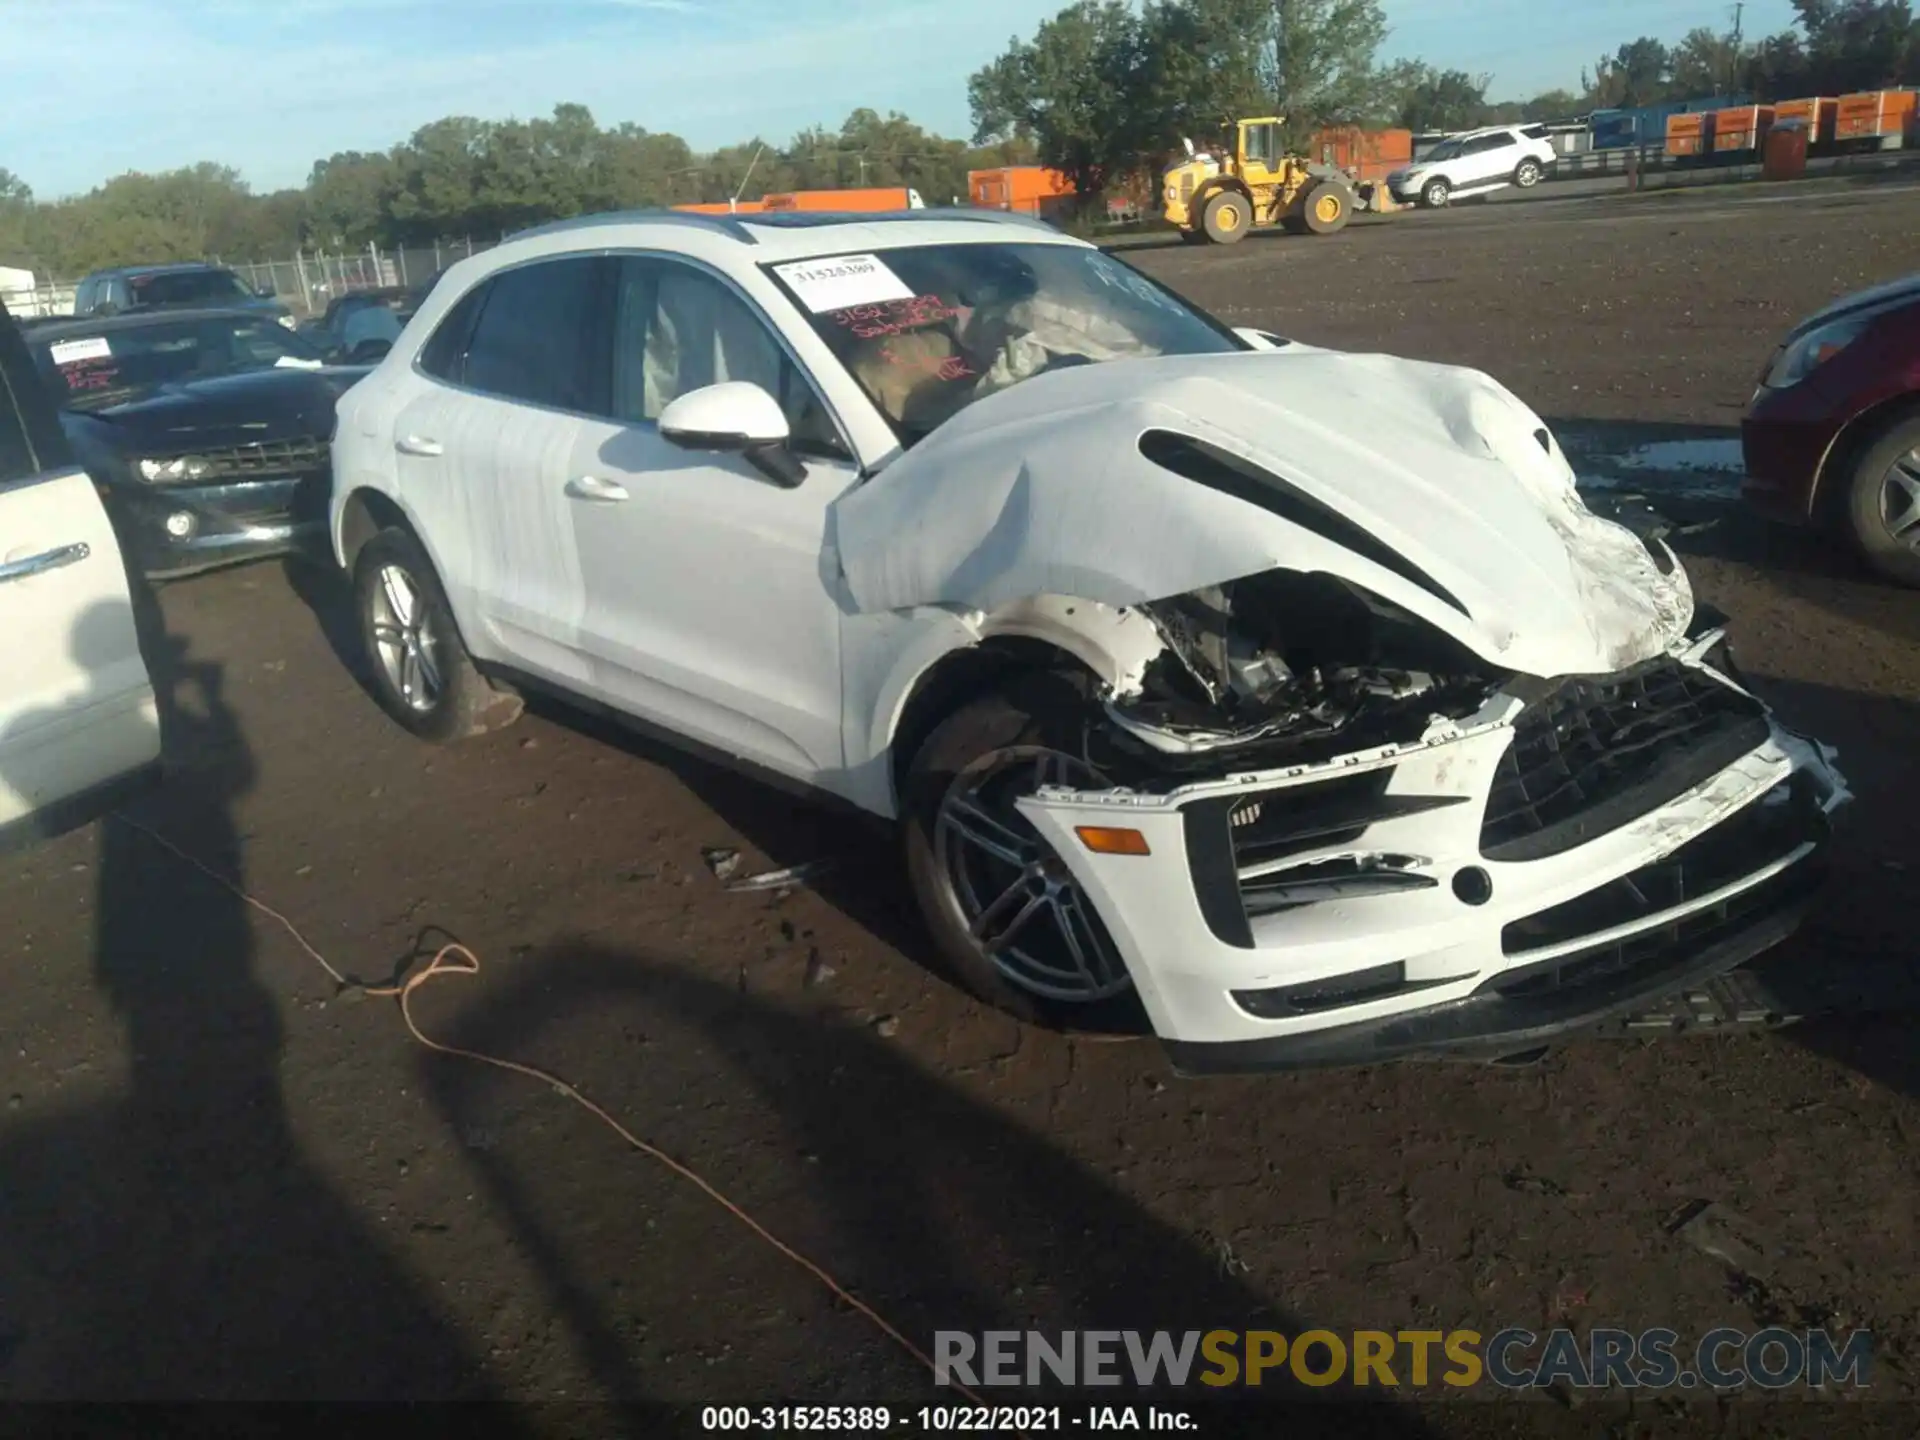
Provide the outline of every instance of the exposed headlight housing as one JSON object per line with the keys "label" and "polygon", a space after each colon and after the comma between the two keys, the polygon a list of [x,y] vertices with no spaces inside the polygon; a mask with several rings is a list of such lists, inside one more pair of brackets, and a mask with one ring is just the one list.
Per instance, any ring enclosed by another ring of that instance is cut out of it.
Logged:
{"label": "exposed headlight housing", "polygon": [[142,478],[152,483],[173,483],[201,479],[211,473],[212,466],[206,459],[194,456],[184,456],[165,460],[143,459],[138,462],[137,469]]}
{"label": "exposed headlight housing", "polygon": [[1817,369],[1849,346],[1884,312],[1877,309],[1849,315],[1821,326],[1780,349],[1762,382],[1768,389],[1786,389],[1798,384]]}

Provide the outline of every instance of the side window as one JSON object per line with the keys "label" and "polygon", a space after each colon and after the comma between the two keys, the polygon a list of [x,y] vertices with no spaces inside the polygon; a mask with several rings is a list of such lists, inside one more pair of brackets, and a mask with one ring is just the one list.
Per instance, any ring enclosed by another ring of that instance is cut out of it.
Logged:
{"label": "side window", "polygon": [[33,474],[38,468],[21,419],[10,384],[4,374],[0,374],[0,487]]}
{"label": "side window", "polygon": [[595,414],[604,408],[598,393],[599,367],[590,363],[602,307],[597,304],[602,268],[596,257],[570,257],[532,264],[494,276],[485,305],[480,309],[465,358],[464,383],[499,396],[557,408]]}
{"label": "side window", "polygon": [[752,307],[721,280],[692,266],[666,261],[627,259],[620,262],[613,354],[611,415],[626,422],[654,422],[670,401],[693,390],[728,381],[746,381],[759,385],[780,403],[787,416],[795,449],[808,453],[844,457],[847,452],[824,405],[811,385]]}
{"label": "side window", "polygon": [[0,306],[0,487],[47,469],[57,469],[71,464],[71,453],[59,422],[54,402],[12,320]]}
{"label": "side window", "polygon": [[1248,160],[1271,166],[1275,159],[1275,128],[1271,123],[1246,127],[1245,135],[1245,152]]}
{"label": "side window", "polygon": [[[490,283],[483,281],[459,300],[445,316],[421,350],[418,363],[425,373],[453,384],[465,384],[465,363],[475,320],[491,287]],[[333,324],[337,327],[340,322],[340,314],[336,310]]]}

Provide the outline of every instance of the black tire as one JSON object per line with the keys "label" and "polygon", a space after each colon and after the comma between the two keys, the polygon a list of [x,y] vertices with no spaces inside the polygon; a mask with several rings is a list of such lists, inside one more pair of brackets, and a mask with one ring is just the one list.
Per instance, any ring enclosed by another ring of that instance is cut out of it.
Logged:
{"label": "black tire", "polygon": [[1286,233],[1294,235],[1303,235],[1311,233],[1303,215],[1290,215],[1283,218],[1282,226]]}
{"label": "black tire", "polygon": [[1204,229],[1181,229],[1178,233],[1183,244],[1196,245],[1208,243],[1208,237]]}
{"label": "black tire", "polygon": [[1910,415],[1889,425],[1860,455],[1849,480],[1847,500],[1848,527],[1863,558],[1879,575],[1906,587],[1920,587],[1920,520],[1903,521],[1899,510],[1920,493],[1920,415]]}
{"label": "black tire", "polygon": [[[371,686],[381,705],[395,721],[420,739],[445,744],[498,729],[518,718],[524,703],[517,696],[494,688],[477,670],[465,646],[438,576],[416,537],[404,528],[390,527],[373,536],[358,553],[353,578],[355,609]],[[394,576],[403,577],[410,600],[411,625],[395,625],[400,613]],[[415,663],[396,672],[395,653],[412,650]],[[402,677],[411,671],[418,699],[409,699]],[[406,630],[418,631],[410,645],[398,637]]]}
{"label": "black tire", "polygon": [[1449,204],[1451,196],[1451,186],[1445,178],[1435,178],[1424,183],[1420,195],[1420,203],[1423,207],[1433,209],[1445,208]]}
{"label": "black tire", "polygon": [[1208,239],[1214,243],[1225,244],[1234,243],[1244,238],[1252,223],[1252,207],[1245,197],[1234,191],[1220,191],[1208,199],[1203,212],[1203,226]]}
{"label": "black tire", "polygon": [[1544,169],[1539,161],[1530,157],[1520,162],[1513,175],[1513,184],[1520,189],[1530,189],[1537,185],[1544,176]]}
{"label": "black tire", "polygon": [[1324,180],[1313,185],[1303,197],[1301,215],[1305,227],[1314,235],[1326,235],[1338,232],[1346,227],[1357,205],[1357,199],[1347,186],[1336,181]]}
{"label": "black tire", "polygon": [[[1020,933],[1020,947],[999,964],[971,933],[968,914],[992,912],[991,895],[1014,895],[1023,883],[1042,887],[1048,879],[1020,880],[1038,863],[1056,880],[1067,872],[1010,802],[1017,794],[1032,793],[1037,751],[1072,758],[1085,753],[1084,697],[1067,676],[1035,672],[960,708],[935,729],[913,756],[903,783],[903,844],[910,887],[941,961],[955,980],[981,999],[1022,1020],[1081,1029],[1138,1029],[1139,1008],[1126,967],[1099,916],[1069,883],[1083,923],[1078,944],[1085,950],[1107,947],[1100,973],[1120,972],[1114,989],[1077,996],[1046,992],[1015,977],[1032,965],[1020,952],[1063,961],[1070,955],[1057,929],[1060,913],[1049,905]],[[989,824],[975,827],[1031,845],[1033,862],[1023,869],[968,846],[947,817],[950,802],[973,801],[969,815],[985,811]],[[1100,772],[1074,758],[1064,778],[1084,773],[1090,783],[1102,783]],[[972,876],[988,876],[986,884],[974,884]],[[1002,915],[1021,907],[1018,899]]]}

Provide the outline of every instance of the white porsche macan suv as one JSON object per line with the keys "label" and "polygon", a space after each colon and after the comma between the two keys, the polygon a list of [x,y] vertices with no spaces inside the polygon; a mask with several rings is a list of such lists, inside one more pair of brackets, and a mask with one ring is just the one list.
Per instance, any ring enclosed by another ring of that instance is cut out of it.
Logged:
{"label": "white porsche macan suv", "polygon": [[524,233],[449,270],[384,362],[338,404],[332,525],[385,708],[418,736],[452,741],[512,720],[529,685],[580,699],[900,822],[911,886],[940,954],[974,992],[1022,1016],[1072,1022],[1135,998],[1181,1070],[1195,1072],[1524,1051],[1744,962],[1791,931],[1815,888],[1828,815],[1847,794],[1825,751],[1782,728],[1740,682],[1671,552],[1589,512],[1551,434],[1517,398],[1478,371],[1324,351],[1224,326],[1113,257],[1038,223],[981,211],[876,216],[603,215]]}

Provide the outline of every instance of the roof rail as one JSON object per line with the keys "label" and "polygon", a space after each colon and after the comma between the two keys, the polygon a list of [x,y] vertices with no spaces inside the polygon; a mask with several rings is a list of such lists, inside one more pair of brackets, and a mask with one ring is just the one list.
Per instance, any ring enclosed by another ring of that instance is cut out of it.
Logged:
{"label": "roof rail", "polygon": [[714,215],[661,208],[645,208],[580,216],[552,222],[509,234],[505,239],[510,241],[612,225],[640,222],[679,225],[723,233],[746,244],[757,243],[735,217],[730,215]]}
{"label": "roof rail", "polygon": [[883,211],[767,211],[741,216],[739,222],[748,227],[799,229],[820,226],[883,223],[973,222],[999,224],[1058,233],[1057,228],[1038,218],[1015,212],[964,207],[938,207]]}

